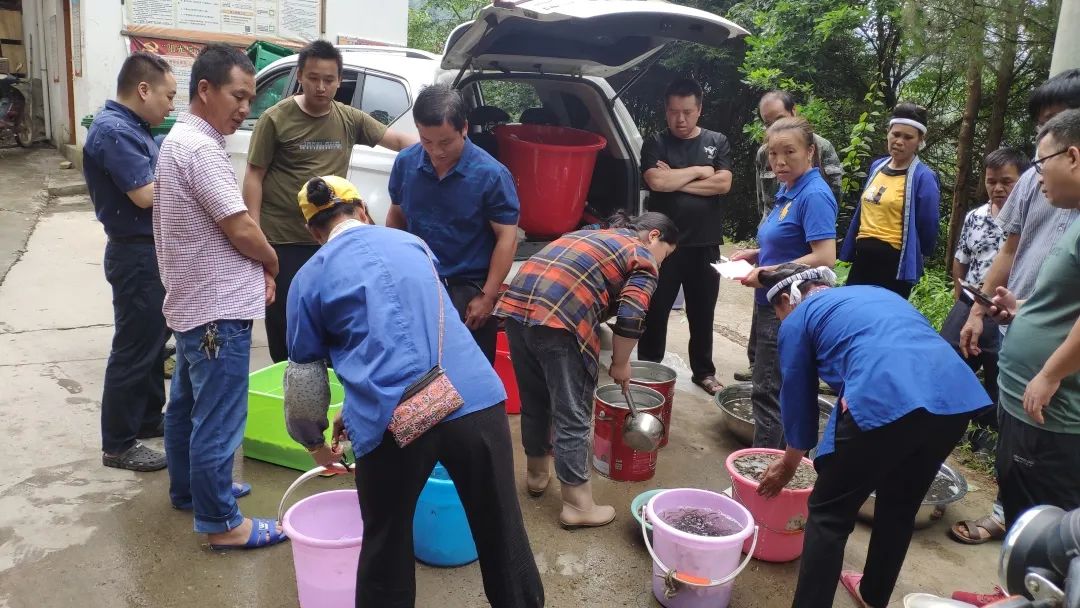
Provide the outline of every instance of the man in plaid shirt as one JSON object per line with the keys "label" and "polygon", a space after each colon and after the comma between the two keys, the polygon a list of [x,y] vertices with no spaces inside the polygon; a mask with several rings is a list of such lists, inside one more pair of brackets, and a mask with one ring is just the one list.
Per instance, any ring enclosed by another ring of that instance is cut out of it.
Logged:
{"label": "man in plaid shirt", "polygon": [[165,417],[165,447],[170,477],[170,497],[174,508],[194,510],[194,531],[207,534],[212,548],[261,548],[286,539],[276,520],[243,518],[235,499],[251,491],[248,484],[232,484],[233,454],[241,443],[246,416],[252,320],[264,316],[265,307],[273,298],[279,260],[246,208],[225,148],[224,135],[233,134],[247,115],[255,93],[254,68],[246,56],[230,46],[218,44],[205,47],[192,66],[189,113],[182,114],[162,145],[157,166],[153,222],[160,274],[166,293],[163,310],[168,325],[176,335],[177,361]]}
{"label": "man in plaid shirt", "polygon": [[658,213],[647,213],[638,218],[616,220],[611,230],[586,230],[568,234],[555,241],[525,263],[493,313],[504,320],[522,405],[521,438],[527,457],[527,484],[530,495],[539,496],[546,490],[550,476],[551,430],[554,423],[554,459],[563,502],[560,521],[564,527],[603,526],[615,519],[614,507],[594,504],[589,478],[589,460],[593,394],[597,383],[600,350],[599,327],[609,316],[616,315],[610,376],[625,388],[630,378],[630,355],[643,332],[650,299],[657,285],[660,263],[674,251],[679,232],[670,218]]}

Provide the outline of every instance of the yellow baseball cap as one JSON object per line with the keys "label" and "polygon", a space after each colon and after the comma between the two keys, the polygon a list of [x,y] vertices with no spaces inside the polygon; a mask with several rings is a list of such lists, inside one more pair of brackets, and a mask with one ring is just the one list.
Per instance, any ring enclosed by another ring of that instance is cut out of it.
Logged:
{"label": "yellow baseball cap", "polygon": [[362,199],[356,187],[346,179],[337,176],[331,175],[311,179],[320,179],[326,183],[331,193],[330,202],[320,205],[310,202],[307,195],[309,182],[305,183],[298,194],[298,202],[302,213],[307,221],[320,212],[331,208],[342,203],[355,203],[363,205]]}

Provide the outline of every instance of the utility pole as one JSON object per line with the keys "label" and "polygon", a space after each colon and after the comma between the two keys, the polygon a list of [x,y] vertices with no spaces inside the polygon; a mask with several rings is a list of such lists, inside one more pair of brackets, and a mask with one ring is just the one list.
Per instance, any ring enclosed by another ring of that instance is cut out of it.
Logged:
{"label": "utility pole", "polygon": [[1080,68],[1080,36],[1076,35],[1080,27],[1080,0],[1062,0],[1051,64],[1050,75],[1052,76],[1069,69]]}

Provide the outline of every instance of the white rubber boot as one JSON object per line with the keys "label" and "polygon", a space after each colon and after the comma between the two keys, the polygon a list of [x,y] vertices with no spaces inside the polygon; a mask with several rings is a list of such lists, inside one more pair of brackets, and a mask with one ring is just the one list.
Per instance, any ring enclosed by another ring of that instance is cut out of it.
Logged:
{"label": "white rubber boot", "polygon": [[576,486],[561,484],[561,492],[563,504],[560,516],[560,524],[567,529],[604,526],[610,523],[615,519],[616,514],[615,507],[608,505],[597,505],[594,501],[590,481]]}
{"label": "white rubber boot", "polygon": [[551,476],[550,472],[552,456],[543,456],[541,457],[527,457],[527,469],[526,482],[528,494],[534,497],[542,496],[548,487]]}

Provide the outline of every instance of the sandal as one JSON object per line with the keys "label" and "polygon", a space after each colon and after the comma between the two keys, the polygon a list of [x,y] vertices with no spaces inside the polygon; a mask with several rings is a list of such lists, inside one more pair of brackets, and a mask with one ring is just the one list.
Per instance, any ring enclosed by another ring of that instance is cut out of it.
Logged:
{"label": "sandal", "polygon": [[977,607],[981,607],[1010,597],[1001,586],[995,586],[995,591],[990,594],[982,594],[971,592],[958,591],[953,593],[951,598]]}
{"label": "sandal", "polygon": [[[244,482],[232,482],[232,494],[234,498],[238,499],[250,494],[252,490],[252,486],[248,483]],[[193,509],[193,505],[191,502],[187,502],[180,505],[175,504],[171,505],[174,509],[184,511],[189,511]]]}
{"label": "sandal", "polygon": [[102,464],[107,467],[123,469],[140,472],[149,472],[164,469],[168,466],[165,454],[148,447],[137,441],[133,446],[123,453],[118,455],[102,454]]}
{"label": "sandal", "polygon": [[273,519],[262,519],[252,518],[252,529],[248,539],[243,545],[220,545],[210,544],[211,549],[217,551],[245,550],[265,547],[275,545],[289,539],[283,530],[280,534],[276,529],[277,521]]}
{"label": "sandal", "polygon": [[[976,520],[965,520],[954,523],[949,530],[949,536],[956,541],[968,545],[979,545],[994,540],[1003,540],[1006,534],[1006,529],[991,514]],[[984,530],[986,533],[985,537],[980,530]]]}
{"label": "sandal", "polygon": [[840,581],[856,604],[861,608],[869,608],[862,598],[858,588],[863,577],[863,573],[849,570],[841,572]]}
{"label": "sandal", "polygon": [[714,376],[710,375],[699,379],[697,378],[692,379],[692,382],[700,387],[711,395],[714,395],[724,388],[724,385],[717,380]]}

